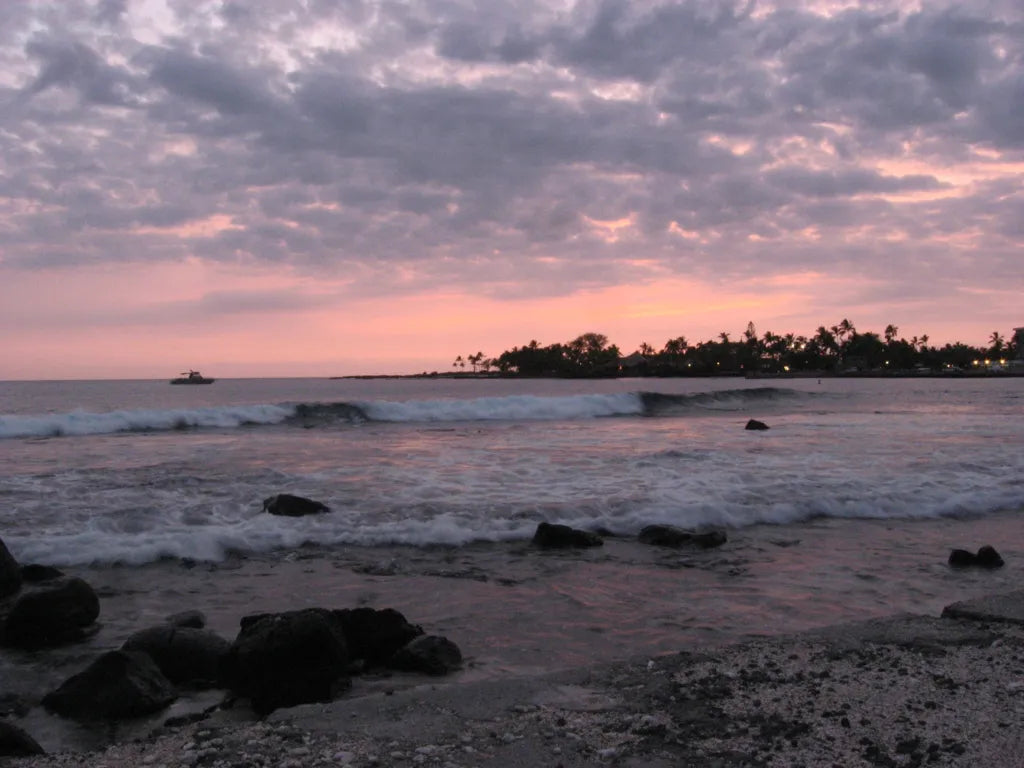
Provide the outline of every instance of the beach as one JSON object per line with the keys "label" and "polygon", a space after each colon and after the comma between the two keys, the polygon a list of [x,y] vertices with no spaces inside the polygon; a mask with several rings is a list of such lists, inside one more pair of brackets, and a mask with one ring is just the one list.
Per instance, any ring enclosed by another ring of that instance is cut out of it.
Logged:
{"label": "beach", "polygon": [[719,647],[701,648],[542,675],[461,684],[435,680],[397,688],[380,679],[332,702],[278,710],[261,722],[248,722],[229,710],[215,712],[199,723],[157,729],[143,739],[88,754],[70,753],[10,760],[14,768],[47,768],[87,764],[101,768],[144,765],[170,768],[200,766],[506,766],[764,766],[1018,766],[1024,764],[1024,591],[953,604],[941,617],[909,614]]}

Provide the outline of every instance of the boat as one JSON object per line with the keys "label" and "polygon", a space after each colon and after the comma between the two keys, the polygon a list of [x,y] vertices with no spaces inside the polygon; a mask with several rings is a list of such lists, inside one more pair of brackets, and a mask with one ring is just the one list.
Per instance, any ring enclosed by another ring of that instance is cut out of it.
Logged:
{"label": "boat", "polygon": [[186,385],[212,384],[216,379],[203,377],[200,372],[192,370],[180,373],[180,377],[170,380],[170,384],[175,385],[185,384]]}

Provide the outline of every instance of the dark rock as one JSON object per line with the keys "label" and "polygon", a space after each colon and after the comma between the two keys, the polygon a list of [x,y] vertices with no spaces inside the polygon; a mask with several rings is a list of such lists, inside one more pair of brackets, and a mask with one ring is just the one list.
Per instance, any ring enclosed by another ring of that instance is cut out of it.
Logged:
{"label": "dark rock", "polygon": [[417,637],[423,635],[422,628],[408,622],[400,612],[390,608],[379,610],[367,607],[362,608],[337,610],[332,613],[339,621],[344,635],[350,658],[364,660],[367,666],[377,666],[385,664],[398,650]]}
{"label": "dark rock", "polygon": [[68,679],[56,690],[47,694],[41,703],[51,712],[78,720],[117,720],[143,716],[159,711],[175,700],[178,696],[172,683],[163,676],[154,661],[146,653],[118,650],[105,653],[98,658],[84,671]]}
{"label": "dark rock", "polygon": [[275,515],[296,517],[329,512],[329,508],[321,502],[302,497],[289,494],[279,494],[268,498],[263,501],[263,508],[265,512]]}
{"label": "dark rock", "polygon": [[8,722],[0,719],[0,757],[21,757],[46,754],[43,749],[27,732]]}
{"label": "dark rock", "polygon": [[197,629],[201,629],[205,627],[206,623],[206,617],[200,610],[190,610],[168,616],[166,620],[168,624],[173,626]]}
{"label": "dark rock", "polygon": [[64,573],[55,567],[38,564],[29,564],[21,567],[22,575],[25,583],[38,583],[56,580],[64,577]]}
{"label": "dark rock", "polygon": [[424,635],[413,640],[394,654],[388,663],[389,667],[398,670],[423,673],[433,675],[444,675],[458,668],[462,661],[462,655],[457,645],[444,637],[429,635]]}
{"label": "dark rock", "polygon": [[23,579],[21,568],[2,540],[0,538],[0,598],[16,593],[21,587]]}
{"label": "dark rock", "polygon": [[80,640],[95,632],[94,622],[98,618],[100,609],[98,597],[93,589],[82,579],[72,578],[45,585],[19,595],[4,620],[0,640],[3,644],[32,650]]}
{"label": "dark rock", "polygon": [[745,426],[745,430],[752,430],[763,431],[771,428],[765,423],[761,421],[753,419],[749,419]]}
{"label": "dark rock", "polygon": [[996,550],[991,545],[985,545],[975,554],[963,549],[952,549],[948,561],[951,566],[962,567],[975,566],[992,569],[1002,567],[1005,563]]}
{"label": "dark rock", "polygon": [[959,549],[953,549],[950,553],[948,560],[948,564],[954,566],[961,567],[973,565],[975,562],[975,555],[967,550]]}
{"label": "dark rock", "polygon": [[167,624],[142,630],[129,637],[122,646],[122,650],[144,652],[152,658],[164,676],[172,682],[198,688],[214,687],[218,683],[223,658],[231,646],[227,640],[208,630],[176,626]]}
{"label": "dark rock", "polygon": [[975,559],[976,565],[987,568],[998,568],[1004,566],[1004,561],[995,549],[989,545],[985,545],[980,548],[977,553]]}
{"label": "dark rock", "polygon": [[693,532],[669,525],[650,525],[643,528],[638,535],[638,540],[643,543],[659,546],[672,547],[695,546],[706,549],[720,546],[728,541],[725,531],[715,530],[704,532]]}
{"label": "dark rock", "polygon": [[282,613],[248,616],[242,620],[240,632],[224,659],[223,680],[233,692],[250,699],[253,710],[262,716],[276,709],[306,703],[327,701],[350,684],[347,674],[349,656],[340,622],[326,609],[312,608]]}
{"label": "dark rock", "polygon": [[546,548],[594,547],[603,545],[603,539],[596,534],[590,532],[572,528],[565,525],[540,522],[537,527],[532,541],[535,545]]}

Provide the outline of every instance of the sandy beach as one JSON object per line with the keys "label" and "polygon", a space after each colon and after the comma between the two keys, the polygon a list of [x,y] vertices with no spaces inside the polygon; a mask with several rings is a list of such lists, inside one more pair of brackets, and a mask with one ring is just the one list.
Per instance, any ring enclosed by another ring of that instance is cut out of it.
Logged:
{"label": "sandy beach", "polygon": [[272,766],[541,766],[808,766],[1024,766],[1024,591],[948,605],[941,616],[903,615],[716,648],[703,648],[546,675],[464,683],[429,680],[403,687],[384,678],[366,682],[335,702],[279,710],[254,723],[235,710],[218,710],[202,721],[178,727],[163,726],[145,738],[90,754],[68,753],[9,760],[17,768],[49,768],[59,766]]}

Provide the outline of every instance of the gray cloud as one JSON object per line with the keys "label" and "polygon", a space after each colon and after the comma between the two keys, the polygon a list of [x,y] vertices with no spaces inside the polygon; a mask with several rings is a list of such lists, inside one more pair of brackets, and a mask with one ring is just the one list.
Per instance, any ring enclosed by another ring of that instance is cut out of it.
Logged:
{"label": "gray cloud", "polygon": [[[582,0],[563,8],[527,0],[496,0],[485,7],[430,0],[401,4],[276,2],[254,11],[247,3],[173,2],[168,19],[147,20],[131,0],[97,0],[67,12],[15,3],[0,8],[0,112],[2,269],[132,260],[258,260],[356,280],[350,291],[373,295],[452,284],[490,295],[537,292],[548,296],[649,275],[633,263],[641,256],[668,272],[725,280],[799,267],[912,282],[938,270],[984,285],[1006,280],[1008,255],[1022,241],[1019,173],[952,192],[944,166],[955,162],[997,170],[996,153],[1019,163],[1024,153],[1024,12],[1015,2],[932,3],[908,13],[894,0],[826,16],[795,4],[693,0],[644,4]],[[230,228],[198,234],[182,227],[214,216]],[[600,223],[629,218],[632,225],[611,238]],[[396,265],[408,265],[415,279],[394,285]],[[886,235],[885,245],[863,246],[869,232]],[[953,253],[976,253],[967,270]],[[829,246],[806,241],[813,228]]]}

